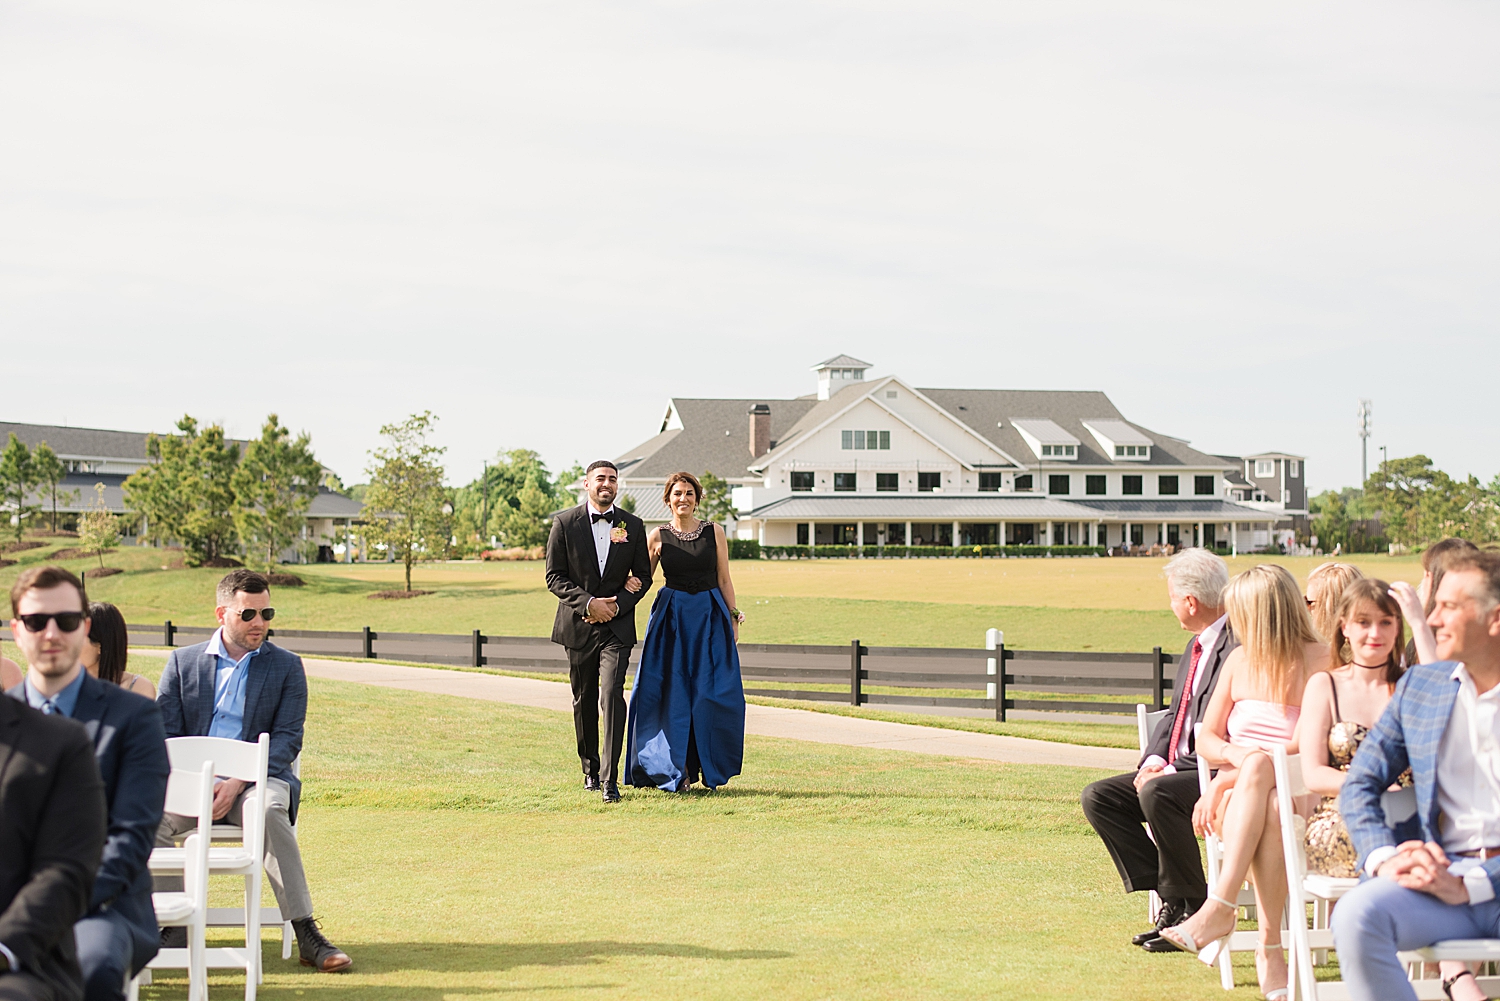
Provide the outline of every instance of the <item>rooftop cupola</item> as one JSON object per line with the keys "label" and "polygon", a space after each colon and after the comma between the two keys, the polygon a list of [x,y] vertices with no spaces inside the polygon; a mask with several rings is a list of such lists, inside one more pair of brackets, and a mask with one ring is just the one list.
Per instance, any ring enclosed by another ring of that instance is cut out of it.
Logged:
{"label": "rooftop cupola", "polygon": [[871,364],[842,353],[812,367],[818,376],[818,386],[817,399],[826,400],[851,383],[863,381],[865,372]]}

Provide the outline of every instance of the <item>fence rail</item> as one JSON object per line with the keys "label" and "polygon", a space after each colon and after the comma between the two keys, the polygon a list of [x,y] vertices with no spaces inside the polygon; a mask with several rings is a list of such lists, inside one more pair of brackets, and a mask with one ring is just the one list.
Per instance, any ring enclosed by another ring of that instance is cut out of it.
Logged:
{"label": "fence rail", "polygon": [[[1149,653],[1096,653],[1088,651],[1037,651],[1006,648],[1001,631],[991,629],[983,649],[868,647],[853,639],[848,646],[740,643],[741,673],[747,695],[857,705],[923,706],[991,711],[1002,722],[1010,709],[1133,714],[1135,704],[1099,696],[1132,696],[1156,709],[1166,708],[1177,664],[1158,647]],[[569,669],[566,650],[543,637],[490,636],[477,629],[466,635],[386,632],[365,627],[359,630],[327,631],[272,628],[269,633],[278,645],[302,655],[388,660],[565,675]],[[207,640],[215,628],[177,625],[169,620],[160,624],[126,626],[137,643],[177,647]],[[0,626],[0,637],[10,639],[9,630]]]}

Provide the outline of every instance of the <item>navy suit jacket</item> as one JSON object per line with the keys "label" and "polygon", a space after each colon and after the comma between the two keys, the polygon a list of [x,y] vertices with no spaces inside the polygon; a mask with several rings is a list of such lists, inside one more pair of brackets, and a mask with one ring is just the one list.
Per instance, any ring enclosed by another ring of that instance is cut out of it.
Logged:
{"label": "navy suit jacket", "polygon": [[[108,814],[107,836],[100,865],[95,877],[89,908],[90,915],[112,910],[130,924],[135,946],[135,970],[140,968],[156,954],[160,939],[151,896],[152,882],[148,862],[162,816],[169,766],[161,715],[154,701],[84,674],[72,718],[83,725],[89,736],[104,785]],[[24,683],[6,694],[25,702]]]}
{"label": "navy suit jacket", "polygon": [[[241,741],[256,742],[263,732],[270,735],[268,776],[288,782],[291,792],[290,818],[295,824],[300,797],[301,783],[290,767],[302,748],[307,701],[306,679],[301,657],[267,641],[249,664]],[[208,641],[171,652],[160,680],[157,702],[161,710],[167,737],[208,736],[215,703],[217,658],[208,652]]]}

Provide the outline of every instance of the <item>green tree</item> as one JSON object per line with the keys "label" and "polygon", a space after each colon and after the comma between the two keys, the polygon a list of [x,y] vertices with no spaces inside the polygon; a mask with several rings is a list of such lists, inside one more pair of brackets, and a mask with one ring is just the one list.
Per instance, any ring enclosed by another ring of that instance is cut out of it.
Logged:
{"label": "green tree", "polygon": [[[67,473],[65,465],[46,441],[41,441],[32,452],[31,457],[33,475],[37,485],[45,488],[51,502],[51,515],[50,528],[55,534],[58,529],[58,513],[59,485]],[[63,492],[64,498],[77,496],[77,491]]]}
{"label": "green tree", "polygon": [[0,499],[13,510],[15,541],[21,542],[26,520],[35,508],[26,504],[31,492],[37,484],[32,453],[24,443],[12,432],[9,436],[8,444],[0,456]]}
{"label": "green tree", "polygon": [[445,450],[427,442],[437,419],[428,411],[410,416],[402,423],[383,426],[380,432],[387,445],[370,453],[374,462],[368,469],[370,479],[363,501],[364,535],[373,543],[386,546],[404,565],[406,590],[410,592],[412,565],[418,559],[429,559],[446,551],[449,537],[448,521],[442,510],[446,498],[442,482],[444,471],[439,459]]}
{"label": "green tree", "polygon": [[96,495],[86,511],[80,516],[78,528],[80,547],[87,552],[94,552],[97,556],[102,570],[103,562],[102,558],[104,551],[115,546],[119,542],[118,520],[106,507],[104,497],[104,483],[96,483],[95,490]]}
{"label": "green tree", "polygon": [[1314,515],[1312,529],[1318,540],[1319,546],[1326,552],[1332,552],[1336,546],[1342,546],[1344,551],[1351,551],[1349,508],[1340,492],[1330,490],[1311,499],[1310,512]]}
{"label": "green tree", "polygon": [[460,552],[473,553],[489,547],[492,539],[507,546],[538,545],[545,541],[552,511],[577,504],[570,487],[582,476],[582,469],[576,466],[553,479],[539,453],[526,449],[512,449],[498,455],[493,463],[487,464],[481,477],[453,492],[453,521],[456,544]]}
{"label": "green tree", "polygon": [[709,471],[705,471],[700,477],[704,495],[697,511],[697,516],[704,520],[722,524],[726,523],[735,516],[735,510],[730,498],[730,488],[726,481]]}
{"label": "green tree", "polygon": [[162,545],[176,539],[184,545],[187,563],[197,566],[227,554],[236,543],[234,474],[240,459],[238,446],[226,439],[222,427],[214,424],[200,431],[196,419],[185,415],[177,424],[180,435],[148,436],[147,451],[153,462],[134,473],[123,483],[128,505],[145,518],[144,538]]}
{"label": "green tree", "polygon": [[551,513],[556,509],[548,481],[540,476],[532,475],[517,495],[515,506],[506,505],[503,509],[503,518],[498,527],[498,533],[508,547],[530,547],[543,545],[546,541],[550,528]]}
{"label": "green tree", "polygon": [[268,415],[259,438],[251,440],[233,475],[233,485],[236,501],[234,516],[236,528],[248,556],[253,553],[255,561],[268,570],[277,562],[282,551],[296,542],[305,524],[305,516],[312,499],[316,497],[323,471],[311,450],[310,437],[305,431],[294,439],[275,413]]}

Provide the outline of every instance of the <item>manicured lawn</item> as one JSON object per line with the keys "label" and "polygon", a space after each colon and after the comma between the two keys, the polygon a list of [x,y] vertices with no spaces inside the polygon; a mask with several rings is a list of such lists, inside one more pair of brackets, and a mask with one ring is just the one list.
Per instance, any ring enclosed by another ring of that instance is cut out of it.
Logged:
{"label": "manicured lawn", "polygon": [[[1185,637],[1167,609],[1160,559],[955,559],[951,560],[897,560],[737,561],[732,565],[747,621],[742,637],[747,642],[845,644],[855,637],[870,645],[979,647],[988,627],[1003,629],[1007,644],[1018,648],[1117,651],[1181,650]],[[364,626],[395,631],[465,633],[477,627],[490,635],[547,635],[557,603],[546,590],[540,563],[445,563],[418,566],[413,585],[434,594],[404,601],[371,600],[368,594],[400,586],[401,568],[390,564],[320,565],[290,568],[308,580],[308,587],[277,589],[278,624],[290,628],[348,630]],[[91,595],[120,605],[132,623],[212,624],[212,586],[223,571],[162,568],[181,554],[156,549],[127,547],[106,556],[106,562],[129,572],[90,583]],[[1358,557],[1365,572],[1389,579],[1417,580],[1421,570],[1415,558]],[[23,567],[40,561],[71,540],[49,540],[46,547],[17,555],[22,563],[0,571],[0,585],[7,585]],[[1319,558],[1277,558],[1303,579]],[[1255,558],[1231,560],[1233,571],[1251,566]],[[93,561],[72,560],[65,564],[81,570]],[[637,612],[643,627],[647,609],[643,605]]]}
{"label": "manicured lawn", "polygon": [[[1212,972],[1186,955],[1149,956],[1124,942],[1143,923],[1144,901],[1123,895],[1102,847],[1081,818],[1077,793],[1096,773],[1083,769],[1018,766],[758,738],[748,740],[745,774],[719,794],[680,796],[627,790],[624,804],[607,809],[579,789],[569,720],[560,713],[313,680],[303,772],[306,788],[300,831],[318,912],[330,937],[353,955],[354,973],[328,977],[283,961],[267,933],[265,999],[436,1001],[523,996],[601,999],[713,998],[1212,998],[1256,996],[1247,958],[1236,993],[1225,996]],[[186,980],[164,972],[143,998],[182,999]],[[240,996],[242,977],[214,976],[214,997]]]}

